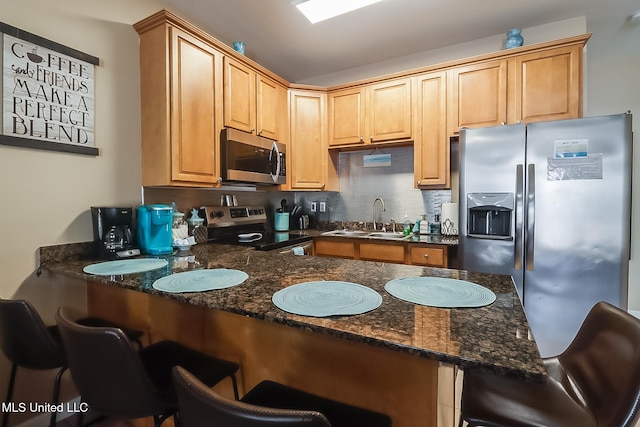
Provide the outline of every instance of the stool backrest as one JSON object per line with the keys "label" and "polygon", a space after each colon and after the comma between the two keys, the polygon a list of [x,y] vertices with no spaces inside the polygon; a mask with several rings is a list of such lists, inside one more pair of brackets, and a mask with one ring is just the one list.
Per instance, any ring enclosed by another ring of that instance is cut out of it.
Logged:
{"label": "stool backrest", "polygon": [[30,303],[24,300],[4,300],[0,301],[0,345],[6,357],[12,362],[19,366],[31,369],[50,369],[62,367],[65,363],[65,358],[63,348],[55,338],[50,329],[46,327],[41,317]]}
{"label": "stool backrest", "polygon": [[125,334],[118,328],[84,326],[74,322],[79,316],[68,308],[62,307],[57,311],[56,318],[66,351],[70,371],[75,384],[84,402],[88,403],[91,408],[108,415],[132,418],[143,417],[163,413],[166,409],[166,403],[151,380],[137,352]]}
{"label": "stool backrest", "polygon": [[597,420],[597,425],[601,427],[633,427],[639,419],[638,412],[640,400],[640,320],[620,309],[604,302],[600,302],[593,307],[585,319],[576,336],[569,346],[558,358],[567,375],[572,380]]}
{"label": "stool backrest", "polygon": [[332,427],[326,418],[320,412],[280,409],[276,409],[253,405],[225,398],[206,386],[182,367],[176,366],[173,370],[173,379],[178,399],[179,409],[179,417],[182,427],[209,427],[214,426],[237,427],[280,427]]}

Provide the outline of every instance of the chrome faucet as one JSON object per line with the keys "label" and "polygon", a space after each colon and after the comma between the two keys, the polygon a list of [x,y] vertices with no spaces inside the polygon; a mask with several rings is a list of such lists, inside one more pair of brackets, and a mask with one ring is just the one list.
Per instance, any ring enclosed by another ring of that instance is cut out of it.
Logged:
{"label": "chrome faucet", "polygon": [[380,216],[380,222],[381,220],[382,215],[381,213],[385,211],[384,201],[379,197],[374,200],[373,205],[373,230],[375,231],[377,230],[376,221],[376,203],[379,201],[381,205]]}

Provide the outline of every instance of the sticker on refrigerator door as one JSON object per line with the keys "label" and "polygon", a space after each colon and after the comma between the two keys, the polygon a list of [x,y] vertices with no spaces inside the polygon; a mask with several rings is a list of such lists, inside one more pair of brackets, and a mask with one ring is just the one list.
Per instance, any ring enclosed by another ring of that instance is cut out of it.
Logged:
{"label": "sticker on refrigerator door", "polygon": [[554,140],[554,158],[566,158],[583,157],[587,157],[588,153],[588,139],[567,139],[563,140]]}
{"label": "sticker on refrigerator door", "polygon": [[602,153],[592,154],[585,157],[547,158],[547,181],[580,180],[603,179],[603,172]]}

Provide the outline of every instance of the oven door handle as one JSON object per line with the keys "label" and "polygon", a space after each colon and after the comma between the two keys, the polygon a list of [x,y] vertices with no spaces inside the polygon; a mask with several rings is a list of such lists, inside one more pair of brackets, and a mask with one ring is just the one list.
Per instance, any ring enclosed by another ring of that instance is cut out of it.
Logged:
{"label": "oven door handle", "polygon": [[272,147],[269,154],[270,168],[270,174],[272,178],[274,183],[277,183],[279,177],[280,167],[280,154],[277,145],[275,141],[273,141]]}

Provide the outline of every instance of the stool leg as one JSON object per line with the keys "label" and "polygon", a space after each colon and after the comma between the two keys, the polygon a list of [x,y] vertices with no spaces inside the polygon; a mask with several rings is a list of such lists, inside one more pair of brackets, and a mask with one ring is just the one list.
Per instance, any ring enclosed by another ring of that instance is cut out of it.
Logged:
{"label": "stool leg", "polygon": [[[5,402],[9,403],[11,401],[12,397],[15,380],[17,369],[17,365],[14,363],[12,363],[11,373]],[[8,423],[9,416],[10,410],[3,413],[2,427],[7,427]]]}
{"label": "stool leg", "polygon": [[[66,371],[67,367],[63,366],[59,371],[56,376],[54,384],[53,399],[53,404],[57,406],[59,399],[59,395],[62,375]],[[50,423],[50,427],[54,427],[56,423],[57,411],[52,411]]]}
{"label": "stool leg", "polygon": [[231,377],[233,386],[233,388],[235,400],[239,400],[239,395],[237,381],[236,377],[232,373]]}

